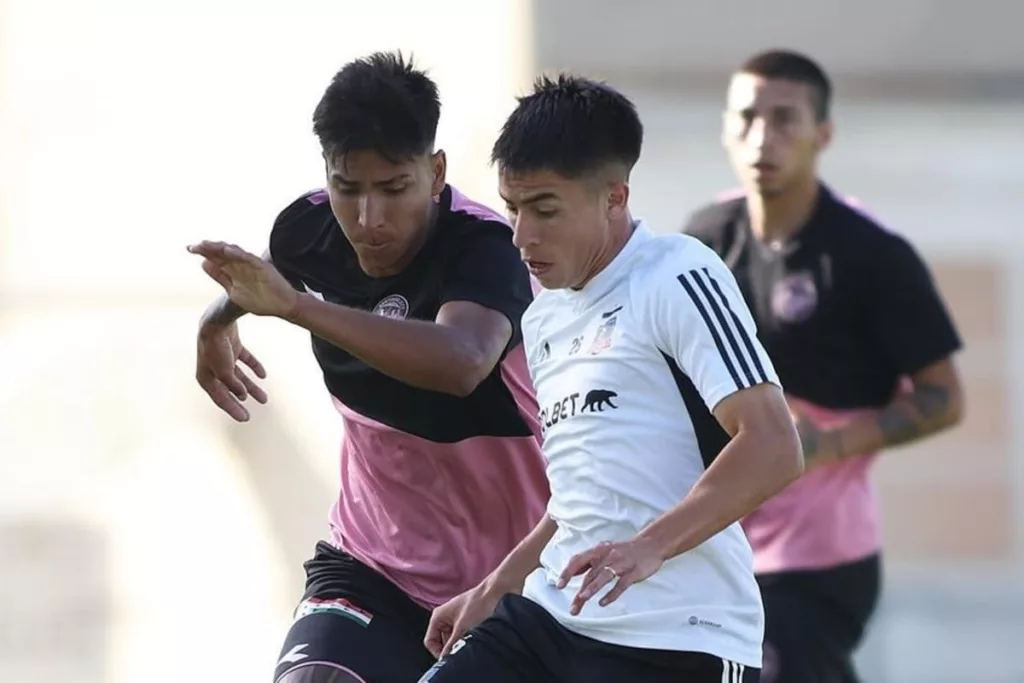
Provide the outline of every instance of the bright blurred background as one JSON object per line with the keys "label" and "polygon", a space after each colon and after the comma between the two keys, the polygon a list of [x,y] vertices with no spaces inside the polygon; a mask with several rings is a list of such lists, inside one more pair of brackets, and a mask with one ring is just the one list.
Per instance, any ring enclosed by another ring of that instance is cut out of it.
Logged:
{"label": "bright blurred background", "polygon": [[260,252],[276,212],[301,192],[320,185],[322,170],[310,124],[311,111],[333,72],[350,59],[380,48],[409,50],[437,78],[444,100],[440,144],[448,151],[455,185],[496,205],[494,170],[485,165],[489,146],[512,102],[540,69],[567,68],[606,79],[635,98],[647,128],[646,150],[633,180],[636,213],[663,231],[676,230],[688,212],[733,183],[718,143],[719,112],[729,70],[755,50],[780,46],[806,50],[832,72],[838,88],[837,138],[824,163],[825,178],[913,240],[928,259],[968,344],[960,361],[969,391],[968,419],[955,433],[884,457],[875,475],[882,493],[887,541],[887,587],[879,616],[861,653],[866,683],[1024,683],[1024,472],[1024,252],[1021,228],[1024,145],[1024,6],[1012,0],[869,0],[847,5],[798,0],[771,3],[580,0],[397,0],[379,4],[324,0],[261,3],[238,0],[0,0],[0,682],[17,683],[177,683],[181,681],[268,681],[301,584],[301,564],[323,533],[335,484],[338,426],[302,332],[277,321],[246,319],[242,336],[268,368],[271,404],[240,427],[215,410],[192,380],[195,322],[216,289],[183,247],[200,238],[229,239]]}

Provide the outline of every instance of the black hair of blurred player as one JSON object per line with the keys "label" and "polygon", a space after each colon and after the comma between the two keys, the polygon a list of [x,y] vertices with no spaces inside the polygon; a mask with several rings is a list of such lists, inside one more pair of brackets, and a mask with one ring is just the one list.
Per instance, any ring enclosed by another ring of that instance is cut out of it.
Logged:
{"label": "black hair of blurred player", "polygon": [[322,148],[331,207],[348,241],[352,244],[363,271],[374,278],[398,274],[411,262],[426,241],[435,216],[438,199],[445,186],[446,160],[443,151],[433,149],[441,107],[436,83],[400,54],[380,52],[348,63],[333,78],[313,113],[313,128]]}
{"label": "black hair of blurred player", "polygon": [[805,195],[812,201],[817,196],[817,157],[830,143],[833,132],[831,117],[832,84],[825,71],[809,57],[789,50],[771,50],[749,57],[734,73],[730,81],[723,121],[722,140],[734,171],[749,195],[759,195],[766,199],[786,195]]}
{"label": "black hair of blurred player", "polygon": [[499,172],[499,192],[505,201],[515,232],[515,242],[534,277],[546,288],[581,288],[613,259],[631,235],[631,218],[628,211],[629,177],[642,151],[643,127],[633,102],[607,85],[576,76],[564,75],[538,78],[531,93],[519,99],[493,147],[491,157]]}

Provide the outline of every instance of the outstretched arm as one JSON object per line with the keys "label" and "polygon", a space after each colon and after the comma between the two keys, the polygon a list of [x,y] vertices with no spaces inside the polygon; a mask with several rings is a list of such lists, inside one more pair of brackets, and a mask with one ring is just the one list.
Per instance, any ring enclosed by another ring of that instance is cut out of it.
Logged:
{"label": "outstretched arm", "polygon": [[[449,255],[442,280],[441,304],[434,321],[395,319],[325,301],[296,290],[272,265],[233,245],[207,241],[189,249],[205,258],[204,270],[222,285],[236,307],[256,314],[280,317],[345,350],[385,374],[415,387],[461,396],[470,395],[500,361],[508,347],[519,341],[519,318],[531,300],[528,275],[511,240],[511,232],[506,226],[486,223],[469,231],[457,254]],[[225,305],[212,315],[229,317],[235,312]]]}

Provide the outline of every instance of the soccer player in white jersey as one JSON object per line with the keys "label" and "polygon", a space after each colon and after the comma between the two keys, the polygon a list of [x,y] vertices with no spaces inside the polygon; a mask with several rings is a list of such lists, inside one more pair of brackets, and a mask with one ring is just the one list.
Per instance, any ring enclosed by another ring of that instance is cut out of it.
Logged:
{"label": "soccer player in white jersey", "polygon": [[426,646],[441,657],[420,683],[592,683],[630,681],[649,683],[750,683],[759,679],[764,612],[752,568],[752,552],[737,521],[799,476],[803,465],[797,434],[771,362],[758,340],[752,317],[729,270],[715,253],[687,235],[657,235],[630,215],[628,178],[641,152],[642,126],[633,104],[614,89],[579,77],[540,80],[506,121],[492,154],[523,259],[544,288],[523,317],[524,343],[541,410],[551,495],[547,516],[483,583],[433,611]]}

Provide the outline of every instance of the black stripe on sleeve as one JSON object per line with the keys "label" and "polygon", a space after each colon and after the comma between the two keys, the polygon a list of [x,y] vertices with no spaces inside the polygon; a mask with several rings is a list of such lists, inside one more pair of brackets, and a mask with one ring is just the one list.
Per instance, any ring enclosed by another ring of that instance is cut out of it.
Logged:
{"label": "black stripe on sleeve", "polygon": [[[733,379],[738,389],[745,388],[735,365],[729,355],[704,303],[692,284],[687,279],[686,274],[680,274],[677,278],[680,283],[687,293],[703,319],[714,341],[722,360]],[[696,271],[690,271],[690,274],[700,287],[701,284]],[[709,298],[711,305],[715,305],[713,300]]]}
{"label": "black stripe on sleeve", "polygon": [[755,367],[760,382],[765,383],[769,381],[760,357],[746,328],[742,323],[736,313],[732,309],[717,280],[712,277],[707,268],[703,269],[706,278],[710,281],[712,286],[732,320],[747,351]]}
{"label": "black stripe on sleeve", "polygon": [[[742,385],[738,385],[738,388],[746,388],[757,383],[752,373],[750,365],[741,349],[735,332],[718,301],[714,297],[704,279],[714,283],[713,279],[705,270],[703,279],[700,271],[691,270],[689,274],[697,284],[714,313],[722,329],[732,351],[739,363],[747,383]],[[743,333],[742,326],[739,326],[739,333]]]}

